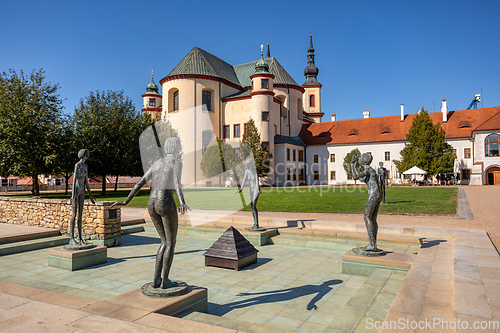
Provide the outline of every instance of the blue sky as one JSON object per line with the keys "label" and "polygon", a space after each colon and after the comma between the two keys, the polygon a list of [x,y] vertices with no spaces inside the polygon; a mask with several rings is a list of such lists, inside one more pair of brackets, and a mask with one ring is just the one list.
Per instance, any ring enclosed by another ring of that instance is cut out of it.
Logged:
{"label": "blue sky", "polygon": [[64,100],[65,112],[72,113],[79,100],[95,90],[124,90],[139,110],[153,68],[156,83],[170,72],[194,46],[200,47],[233,65],[259,59],[261,45],[270,42],[271,52],[300,85],[304,82],[303,70],[306,66],[309,31],[313,32],[314,46],[316,50],[316,64],[320,70],[318,79],[322,84],[322,110],[325,114],[323,121],[329,120],[331,112],[337,114],[337,120],[361,118],[364,110],[370,110],[372,117],[400,114],[400,103],[405,103],[406,113],[416,113],[422,106],[429,111],[439,111],[442,98],[447,98],[449,110],[465,110],[476,93],[483,93],[484,107],[500,106],[500,45],[499,1],[256,1],[251,3],[228,1],[12,1],[0,0],[1,13],[0,28],[0,70],[14,69],[27,71],[44,68],[48,80],[61,86],[59,93]]}

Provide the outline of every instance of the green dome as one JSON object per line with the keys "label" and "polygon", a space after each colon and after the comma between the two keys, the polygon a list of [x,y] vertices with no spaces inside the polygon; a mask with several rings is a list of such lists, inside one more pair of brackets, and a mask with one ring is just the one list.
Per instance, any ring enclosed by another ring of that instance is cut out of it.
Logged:
{"label": "green dome", "polygon": [[260,73],[269,73],[269,66],[265,60],[263,59],[262,54],[260,60],[256,63],[255,68],[255,74]]}
{"label": "green dome", "polygon": [[158,93],[158,86],[154,83],[153,78],[152,80],[147,86],[147,92],[151,92]]}

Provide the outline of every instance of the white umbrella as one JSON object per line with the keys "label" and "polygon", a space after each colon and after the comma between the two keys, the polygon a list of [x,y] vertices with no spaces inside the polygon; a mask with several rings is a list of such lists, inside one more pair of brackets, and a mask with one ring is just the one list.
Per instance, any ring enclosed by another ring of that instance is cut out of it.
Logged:
{"label": "white umbrella", "polygon": [[427,174],[427,172],[417,167],[418,166],[413,166],[413,167],[403,172],[404,175],[423,175]]}

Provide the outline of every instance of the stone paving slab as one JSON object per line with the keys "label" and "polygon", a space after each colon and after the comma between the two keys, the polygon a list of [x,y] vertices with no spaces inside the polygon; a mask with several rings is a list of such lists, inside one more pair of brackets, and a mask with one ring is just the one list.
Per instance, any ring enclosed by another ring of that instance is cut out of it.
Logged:
{"label": "stone paving slab", "polygon": [[0,223],[0,244],[19,241],[60,235],[60,231],[56,229],[45,228],[39,227],[20,225],[11,224],[5,223]]}

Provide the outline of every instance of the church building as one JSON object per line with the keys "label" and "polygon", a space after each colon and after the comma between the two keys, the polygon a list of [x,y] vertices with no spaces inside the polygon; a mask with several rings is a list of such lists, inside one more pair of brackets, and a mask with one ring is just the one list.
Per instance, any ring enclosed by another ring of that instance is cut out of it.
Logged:
{"label": "church building", "polygon": [[[389,183],[398,183],[404,180],[392,161],[400,158],[399,152],[404,148],[407,134],[415,114],[405,114],[402,103],[400,116],[370,117],[370,111],[364,111],[360,119],[338,120],[333,113],[331,121],[322,123],[321,92],[322,86],[317,78],[319,71],[315,64],[315,49],[310,35],[304,84],[299,85],[271,53],[268,46],[265,58],[262,51],[260,59],[242,64],[232,65],[204,50],[194,47],[171,72],[160,80],[162,95],[152,79],[143,95],[143,113],[149,114],[155,119],[181,119],[180,126],[184,127],[180,134],[183,148],[188,151],[195,167],[185,167],[183,174],[183,183],[189,186],[203,186],[208,185],[199,168],[199,162],[206,147],[214,137],[218,137],[238,150],[247,123],[251,117],[260,132],[263,145],[274,154],[267,183],[276,186],[311,185],[315,184],[334,185],[354,183],[347,175],[343,168],[343,159],[352,149],[357,148],[362,152],[372,152],[373,158],[372,166],[376,168],[381,162],[388,171]],[[446,134],[446,140],[453,148],[457,158],[453,172],[460,180],[460,184],[500,184],[499,136],[500,132],[500,107],[448,111],[445,98],[440,112],[429,113],[434,123],[440,122]],[[192,110],[207,121],[201,126],[196,117],[192,118],[187,110]]]}

